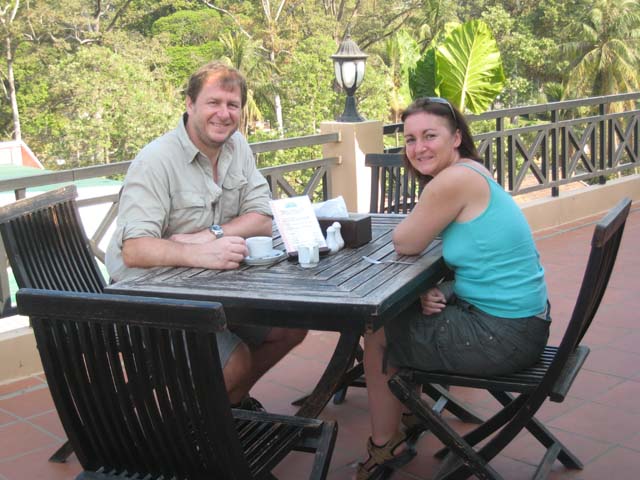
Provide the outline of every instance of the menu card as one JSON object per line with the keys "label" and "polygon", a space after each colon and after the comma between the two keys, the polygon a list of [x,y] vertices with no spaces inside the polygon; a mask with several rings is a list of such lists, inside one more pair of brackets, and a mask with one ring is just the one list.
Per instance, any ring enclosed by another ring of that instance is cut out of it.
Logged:
{"label": "menu card", "polygon": [[270,201],[272,212],[277,226],[286,249],[288,253],[296,252],[298,245],[316,245],[321,248],[326,246],[326,242],[308,195],[292,197],[275,200]]}

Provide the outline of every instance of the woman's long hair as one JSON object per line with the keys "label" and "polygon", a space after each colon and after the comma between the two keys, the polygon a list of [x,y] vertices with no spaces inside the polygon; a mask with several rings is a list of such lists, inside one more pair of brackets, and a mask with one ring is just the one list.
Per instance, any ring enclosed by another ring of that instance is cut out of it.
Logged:
{"label": "woman's long hair", "polygon": [[[461,142],[458,149],[461,158],[467,158],[478,162],[483,163],[482,159],[478,153],[468,124],[462,113],[458,109],[445,99],[437,97],[423,97],[415,100],[404,110],[401,116],[403,124],[409,116],[419,113],[427,113],[439,116],[446,119],[447,125],[452,134],[459,129],[461,136]],[[406,154],[406,149],[403,149],[403,157],[405,166],[418,180],[422,186],[430,181],[432,177],[418,172],[411,164]]]}

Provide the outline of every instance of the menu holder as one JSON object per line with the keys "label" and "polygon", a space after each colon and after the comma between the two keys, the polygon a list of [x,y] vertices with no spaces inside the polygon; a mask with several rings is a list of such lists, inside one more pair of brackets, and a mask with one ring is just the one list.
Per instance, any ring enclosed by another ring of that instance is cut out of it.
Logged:
{"label": "menu holder", "polygon": [[297,245],[317,245],[321,254],[328,252],[328,248],[318,221],[308,196],[305,195],[274,200],[270,201],[271,209],[282,240],[289,258],[297,258]]}

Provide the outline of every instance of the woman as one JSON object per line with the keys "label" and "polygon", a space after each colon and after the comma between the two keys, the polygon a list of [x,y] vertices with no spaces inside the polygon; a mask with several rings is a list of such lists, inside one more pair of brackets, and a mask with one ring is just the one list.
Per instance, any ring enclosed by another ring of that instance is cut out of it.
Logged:
{"label": "woman", "polygon": [[415,176],[428,181],[415,208],[395,229],[393,239],[396,252],[403,255],[416,255],[422,252],[438,234],[442,236],[444,260],[455,275],[455,280],[427,290],[416,304],[375,332],[366,336],[364,361],[372,429],[367,447],[370,457],[358,466],[357,480],[378,478],[382,473],[405,464],[415,456],[414,442],[420,430],[419,423],[413,415],[403,413],[403,406],[388,389],[387,381],[402,365],[428,371],[474,374],[502,374],[528,367],[537,360],[547,342],[550,321],[544,272],[527,222],[518,206],[482,165],[465,119],[447,100],[440,98],[423,98],[415,101],[404,111],[405,163]]}

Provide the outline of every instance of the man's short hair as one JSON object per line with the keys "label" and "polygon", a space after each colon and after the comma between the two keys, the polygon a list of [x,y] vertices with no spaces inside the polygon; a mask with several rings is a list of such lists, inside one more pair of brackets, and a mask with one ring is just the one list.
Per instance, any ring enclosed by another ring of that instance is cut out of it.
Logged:
{"label": "man's short hair", "polygon": [[241,96],[241,106],[244,107],[247,101],[247,88],[246,81],[243,75],[236,69],[227,65],[220,61],[212,61],[199,68],[190,78],[187,85],[186,94],[194,103],[201,91],[204,84],[210,77],[216,77],[223,89],[231,90],[236,86],[240,88]]}

